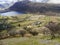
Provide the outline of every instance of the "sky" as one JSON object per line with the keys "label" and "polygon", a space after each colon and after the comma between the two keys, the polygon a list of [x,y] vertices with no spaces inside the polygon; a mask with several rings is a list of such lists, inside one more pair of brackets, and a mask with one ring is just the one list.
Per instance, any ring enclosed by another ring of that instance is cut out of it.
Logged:
{"label": "sky", "polygon": [[[42,2],[51,3],[60,4],[60,0],[35,0],[38,2]],[[46,2],[47,1],[49,2]]]}
{"label": "sky", "polygon": [[51,3],[60,4],[60,0],[52,0],[48,1],[48,3]]}
{"label": "sky", "polygon": [[[13,1],[14,2],[18,1],[16,0],[0,0],[0,4],[7,3],[5,2],[9,3]],[[47,4],[48,3],[51,3],[60,4],[60,0],[48,0]],[[35,1],[37,2],[46,2],[47,0],[37,0]],[[34,1],[36,0],[33,0],[30,1]]]}
{"label": "sky", "polygon": [[0,0],[0,4],[9,3],[13,2],[11,1],[15,2],[18,0]]}

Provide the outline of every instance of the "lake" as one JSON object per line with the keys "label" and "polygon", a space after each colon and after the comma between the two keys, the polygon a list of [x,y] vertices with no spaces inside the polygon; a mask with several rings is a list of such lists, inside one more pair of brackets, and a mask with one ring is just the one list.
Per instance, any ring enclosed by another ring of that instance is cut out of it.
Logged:
{"label": "lake", "polygon": [[14,16],[22,14],[25,14],[23,12],[11,11],[10,12],[0,13],[2,17],[3,16]]}

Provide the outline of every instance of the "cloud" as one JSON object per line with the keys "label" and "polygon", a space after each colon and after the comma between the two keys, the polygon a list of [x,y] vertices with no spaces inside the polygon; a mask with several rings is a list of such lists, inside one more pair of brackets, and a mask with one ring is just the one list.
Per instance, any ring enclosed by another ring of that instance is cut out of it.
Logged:
{"label": "cloud", "polygon": [[[60,4],[60,0],[29,0],[35,2],[47,3],[51,3]],[[6,3],[17,2],[19,0],[0,0],[0,4]]]}
{"label": "cloud", "polygon": [[0,0],[0,4],[9,3],[18,1],[16,0]]}
{"label": "cloud", "polygon": [[49,0],[48,3],[54,3],[59,4],[60,2],[60,0]]}
{"label": "cloud", "polygon": [[1,2],[0,0],[0,4],[4,4],[6,2]]}

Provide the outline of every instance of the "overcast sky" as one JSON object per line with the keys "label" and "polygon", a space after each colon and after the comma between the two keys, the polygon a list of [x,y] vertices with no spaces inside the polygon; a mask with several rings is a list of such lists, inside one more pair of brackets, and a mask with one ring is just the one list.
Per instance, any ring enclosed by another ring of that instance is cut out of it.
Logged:
{"label": "overcast sky", "polygon": [[[14,2],[18,1],[16,0],[0,0],[0,4],[3,3],[9,2],[7,3],[9,3],[13,1]],[[60,3],[60,0],[50,0],[46,3],[53,3],[57,4]],[[46,2],[48,0],[36,0],[36,2]],[[32,0],[30,1],[35,1],[33,0]]]}
{"label": "overcast sky", "polygon": [[60,4],[60,0],[52,0],[48,1],[48,3],[51,3]]}

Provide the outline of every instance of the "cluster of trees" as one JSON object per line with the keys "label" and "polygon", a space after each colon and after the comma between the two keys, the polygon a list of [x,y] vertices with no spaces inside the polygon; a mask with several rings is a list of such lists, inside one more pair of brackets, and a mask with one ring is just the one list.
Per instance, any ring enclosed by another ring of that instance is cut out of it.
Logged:
{"label": "cluster of trees", "polygon": [[5,37],[6,39],[9,35],[8,36],[8,31],[12,30],[11,29],[15,27],[16,26],[11,25],[11,23],[9,23],[7,18],[1,18],[0,21],[0,39]]}
{"label": "cluster of trees", "polygon": [[14,27],[13,24],[12,26],[10,22],[9,24],[7,19],[1,19],[0,22],[0,32],[4,30],[8,30]]}

